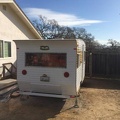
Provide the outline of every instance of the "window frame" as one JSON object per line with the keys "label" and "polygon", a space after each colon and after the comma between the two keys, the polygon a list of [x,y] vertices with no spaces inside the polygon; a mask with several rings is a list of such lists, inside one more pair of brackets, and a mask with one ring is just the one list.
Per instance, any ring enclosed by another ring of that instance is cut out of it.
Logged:
{"label": "window frame", "polygon": [[[26,54],[25,52],[25,66],[28,67],[42,67],[46,68],[44,67],[55,68],[67,68],[67,53],[48,53],[50,52],[46,53],[39,52],[41,53],[37,52],[38,53],[34,52],[36,53],[30,52],[32,53],[27,52]],[[31,64],[35,60],[32,56],[34,56],[34,55],[38,57],[38,61],[37,65]],[[57,59],[55,60],[59,60],[59,62],[54,62],[55,58]],[[44,58],[44,55],[46,56],[46,54],[48,58],[46,58],[48,59]],[[46,63],[51,63],[51,65],[49,64],[48,66]],[[29,63],[28,61],[31,60],[32,62]],[[45,62],[44,64],[43,62],[45,61],[43,60],[46,59]],[[59,56],[61,58],[58,59]],[[53,63],[58,63],[56,64]],[[32,57],[32,61],[31,58]],[[51,56],[52,55],[54,56]],[[62,60],[64,61],[61,61]]]}
{"label": "window frame", "polygon": [[3,49],[3,40],[0,40],[0,58],[3,58],[4,55],[3,52],[4,54]]}
{"label": "window frame", "polygon": [[[7,41],[7,40],[0,40],[1,44],[0,45],[2,46],[0,49],[2,50],[0,54],[0,58],[9,58],[12,57],[12,47],[11,46],[12,46],[11,41]],[[6,45],[8,46],[6,47]],[[8,44],[8,45],[7,45]],[[7,48],[7,49],[6,49]],[[7,53],[6,52],[7,52]],[[6,56],[7,55],[7,56]]]}

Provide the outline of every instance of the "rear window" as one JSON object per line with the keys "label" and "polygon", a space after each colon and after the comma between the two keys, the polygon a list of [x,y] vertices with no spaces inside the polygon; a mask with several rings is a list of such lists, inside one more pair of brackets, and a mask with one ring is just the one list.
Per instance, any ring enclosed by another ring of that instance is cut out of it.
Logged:
{"label": "rear window", "polygon": [[34,66],[49,67],[62,68],[66,68],[66,53],[26,53],[25,56],[25,65],[28,66]]}

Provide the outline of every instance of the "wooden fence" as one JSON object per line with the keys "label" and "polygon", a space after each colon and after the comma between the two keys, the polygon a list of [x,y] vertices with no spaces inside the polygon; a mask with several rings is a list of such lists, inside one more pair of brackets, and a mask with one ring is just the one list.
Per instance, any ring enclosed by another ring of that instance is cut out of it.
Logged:
{"label": "wooden fence", "polygon": [[104,53],[95,52],[91,53],[86,53],[86,76],[95,77],[113,78],[120,78],[120,52],[119,54],[117,53]]}

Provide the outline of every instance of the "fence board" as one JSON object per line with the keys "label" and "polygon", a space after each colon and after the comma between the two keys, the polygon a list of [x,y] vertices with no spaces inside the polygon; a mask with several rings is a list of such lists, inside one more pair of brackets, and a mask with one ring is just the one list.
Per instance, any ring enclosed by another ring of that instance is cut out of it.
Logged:
{"label": "fence board", "polygon": [[[90,53],[87,53],[86,58],[86,75],[87,75],[91,76],[92,73],[92,76],[107,77],[108,77],[112,78],[110,77],[120,78],[120,54],[112,53],[105,53],[93,52],[92,55],[92,61],[90,61]],[[92,69],[90,71],[90,65],[92,65]]]}

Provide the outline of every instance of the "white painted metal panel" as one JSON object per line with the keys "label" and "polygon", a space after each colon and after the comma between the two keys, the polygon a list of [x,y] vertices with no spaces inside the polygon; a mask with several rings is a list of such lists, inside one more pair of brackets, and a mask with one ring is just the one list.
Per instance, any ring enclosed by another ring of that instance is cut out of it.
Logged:
{"label": "white painted metal panel", "polygon": [[[27,93],[33,95],[34,93],[47,94],[57,94],[63,96],[65,96],[76,95],[76,91],[80,86],[80,76],[75,74],[81,74],[81,65],[78,71],[76,67],[77,56],[76,52],[77,54],[76,47],[77,49],[77,44],[76,40],[45,40],[41,41],[33,40],[28,41],[15,41],[17,45],[17,63],[18,67],[17,74],[17,78],[20,89],[23,94],[24,94],[24,90],[25,91],[29,92]],[[48,67],[30,66],[25,66],[25,53],[66,53],[67,57],[67,67],[65,68],[56,68]],[[50,79],[49,82],[46,82],[40,81],[40,76],[44,75],[42,74],[46,74]],[[42,50],[41,51],[40,46],[49,46],[49,50]],[[64,73],[67,72],[69,73],[69,77],[67,78],[64,77]],[[27,72],[26,76],[22,74],[22,70],[24,70],[24,68]]]}
{"label": "white painted metal panel", "polygon": [[81,84],[84,80],[85,74],[85,52],[86,48],[85,43],[81,40],[77,40],[77,42],[79,49],[81,53],[80,54],[80,59],[81,59],[79,67],[76,68],[77,72],[76,73],[76,91],[79,92],[80,82]]}

